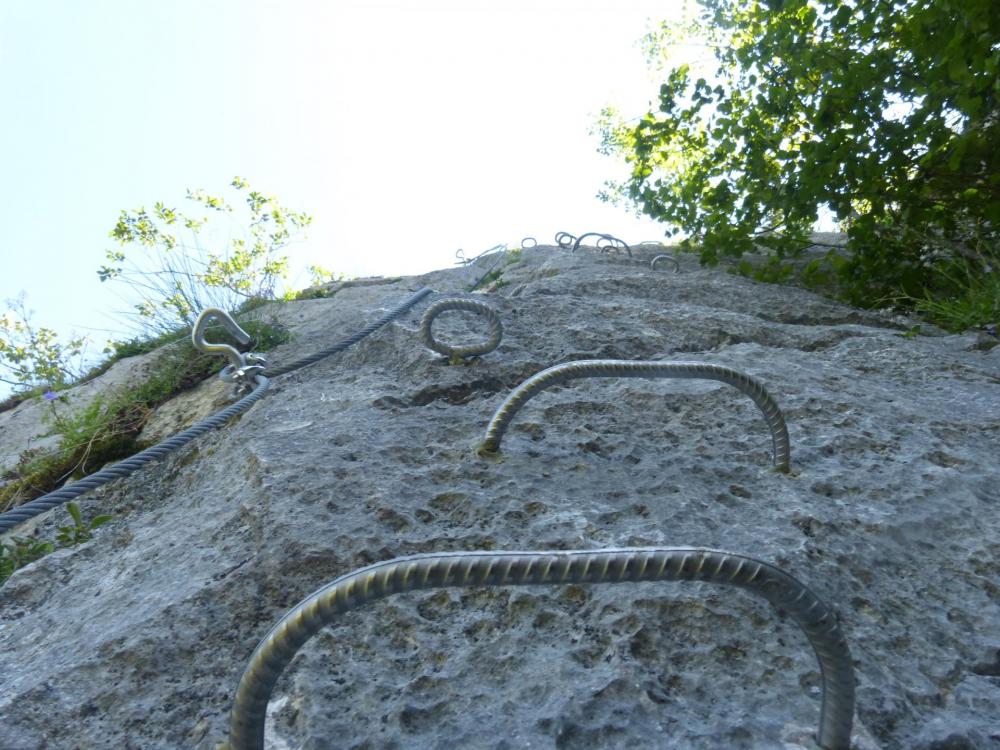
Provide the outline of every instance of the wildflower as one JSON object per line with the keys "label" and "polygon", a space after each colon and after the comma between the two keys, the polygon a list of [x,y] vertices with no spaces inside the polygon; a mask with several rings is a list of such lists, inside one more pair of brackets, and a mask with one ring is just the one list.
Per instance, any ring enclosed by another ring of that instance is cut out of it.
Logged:
{"label": "wildflower", "polygon": [[57,400],[58,396],[53,390],[47,390],[43,395],[44,399],[48,401],[52,401]]}

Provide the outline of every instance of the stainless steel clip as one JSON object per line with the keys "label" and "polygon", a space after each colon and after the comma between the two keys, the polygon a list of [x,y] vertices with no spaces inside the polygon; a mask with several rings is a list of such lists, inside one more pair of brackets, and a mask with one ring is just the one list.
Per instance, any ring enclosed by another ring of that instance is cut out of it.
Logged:
{"label": "stainless steel clip", "polygon": [[241,353],[233,346],[223,343],[210,343],[205,340],[205,330],[211,317],[217,319],[240,344],[250,344],[251,336],[245,332],[227,312],[219,308],[210,307],[202,310],[192,331],[192,344],[202,352],[226,356],[230,363],[218,374],[222,380],[237,383],[237,392],[250,388],[256,375],[265,369],[266,360],[263,356],[253,353]]}

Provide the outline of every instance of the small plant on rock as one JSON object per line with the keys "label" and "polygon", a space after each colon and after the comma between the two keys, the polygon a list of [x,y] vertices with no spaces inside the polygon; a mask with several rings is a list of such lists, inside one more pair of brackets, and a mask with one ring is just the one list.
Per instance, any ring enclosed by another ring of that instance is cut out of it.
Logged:
{"label": "small plant on rock", "polygon": [[4,582],[12,575],[14,571],[54,551],[54,545],[50,542],[44,542],[36,537],[13,536],[9,543],[0,543],[0,583]]}
{"label": "small plant on rock", "polygon": [[57,544],[42,540],[34,536],[13,536],[9,543],[0,543],[0,586],[4,583],[15,571],[53,552],[57,548],[68,548],[76,546],[91,539],[95,529],[113,519],[112,515],[97,515],[88,522],[84,521],[78,504],[71,501],[65,505],[73,521],[72,525],[59,527],[56,539]]}
{"label": "small plant on rock", "polygon": [[83,521],[82,514],[77,503],[70,501],[65,506],[73,521],[73,525],[60,526],[57,533],[57,541],[60,547],[72,547],[92,539],[92,533],[95,529],[114,518],[110,515],[97,515],[87,523]]}

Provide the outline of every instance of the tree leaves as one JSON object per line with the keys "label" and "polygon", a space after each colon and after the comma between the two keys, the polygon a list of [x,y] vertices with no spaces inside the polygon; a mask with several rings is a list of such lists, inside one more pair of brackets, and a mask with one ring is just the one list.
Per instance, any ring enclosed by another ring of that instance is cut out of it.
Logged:
{"label": "tree leaves", "polygon": [[54,388],[63,386],[82,373],[81,359],[87,342],[86,337],[73,337],[62,343],[54,330],[33,325],[22,293],[19,298],[7,301],[8,310],[0,318],[0,374],[0,381],[24,391],[39,386]]}
{"label": "tree leaves", "polygon": [[[645,214],[667,223],[699,245],[707,264],[764,245],[780,258],[800,253],[820,207],[828,207],[849,230],[851,264],[830,258],[825,267],[836,272],[850,300],[870,304],[902,290],[925,289],[938,284],[943,263],[966,261],[996,251],[1000,237],[1000,17],[993,0],[772,0],[766,4],[726,0],[702,0],[701,28],[710,29],[718,65],[714,79],[695,76],[687,64],[670,70],[660,88],[657,111],[648,113],[626,134],[621,121],[608,123],[605,149],[621,154],[632,168],[628,179],[617,188]],[[669,46],[669,30],[659,47]]]}
{"label": "tree leaves", "polygon": [[[278,296],[278,286],[289,270],[288,258],[280,252],[312,222],[310,215],[286,209],[274,196],[251,190],[248,181],[237,176],[229,184],[243,199],[244,210],[221,195],[212,195],[203,190],[188,190],[185,197],[194,207],[190,210],[173,209],[163,202],[155,202],[152,214],[144,208],[122,212],[110,235],[122,247],[132,246],[139,252],[107,251],[108,263],[97,270],[100,280],[121,280],[141,297],[133,306],[145,327],[160,331],[171,330],[179,325],[192,325],[199,310],[208,306],[234,308],[247,299],[269,299]],[[241,212],[246,216],[241,237],[210,232],[226,214],[237,215]]]}

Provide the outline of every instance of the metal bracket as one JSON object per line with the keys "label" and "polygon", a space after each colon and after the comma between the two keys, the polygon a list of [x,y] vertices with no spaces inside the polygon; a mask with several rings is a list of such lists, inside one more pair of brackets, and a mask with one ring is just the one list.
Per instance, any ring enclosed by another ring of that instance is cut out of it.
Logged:
{"label": "metal bracket", "polygon": [[219,308],[210,307],[202,310],[197,319],[192,331],[192,342],[196,349],[206,353],[224,356],[229,359],[229,363],[218,375],[223,381],[236,383],[235,393],[240,393],[251,388],[257,374],[262,372],[266,366],[266,360],[262,355],[254,353],[241,353],[234,347],[225,343],[210,343],[205,340],[205,330],[211,317],[217,319],[240,344],[249,344],[252,339],[236,322],[228,312]]}

